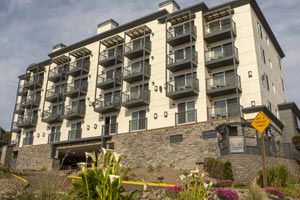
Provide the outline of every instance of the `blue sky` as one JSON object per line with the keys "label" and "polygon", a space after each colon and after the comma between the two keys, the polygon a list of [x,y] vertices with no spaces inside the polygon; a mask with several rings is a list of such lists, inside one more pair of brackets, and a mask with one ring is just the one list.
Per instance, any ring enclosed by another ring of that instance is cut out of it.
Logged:
{"label": "blue sky", "polygon": [[[158,10],[158,4],[164,0],[140,0],[136,1],[130,0],[87,0],[87,1],[75,0],[0,0],[0,45],[1,49],[0,54],[0,125],[9,131],[15,103],[16,93],[18,81],[17,77],[25,72],[26,68],[29,64],[47,59],[47,54],[50,53],[52,46],[61,42],[67,45],[80,41],[96,34],[96,30],[97,24],[108,19],[112,18],[117,21],[120,25]],[[283,66],[288,97],[289,101],[294,101],[300,104],[300,96],[298,82],[299,72],[298,65],[300,49],[300,0],[294,0],[276,1],[272,0],[257,0],[274,33],[282,47],[286,55],[283,61]],[[177,3],[183,8],[201,2],[196,0],[177,0]],[[229,1],[230,0],[203,0],[209,7]]]}

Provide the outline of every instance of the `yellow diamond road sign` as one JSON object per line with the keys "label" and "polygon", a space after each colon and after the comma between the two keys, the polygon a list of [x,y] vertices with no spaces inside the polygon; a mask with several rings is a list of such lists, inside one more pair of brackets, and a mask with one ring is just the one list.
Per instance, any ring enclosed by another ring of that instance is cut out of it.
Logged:
{"label": "yellow diamond road sign", "polygon": [[269,126],[270,122],[270,120],[264,113],[260,112],[259,112],[254,119],[251,124],[253,128],[254,127],[260,134],[264,134],[263,133],[268,126]]}

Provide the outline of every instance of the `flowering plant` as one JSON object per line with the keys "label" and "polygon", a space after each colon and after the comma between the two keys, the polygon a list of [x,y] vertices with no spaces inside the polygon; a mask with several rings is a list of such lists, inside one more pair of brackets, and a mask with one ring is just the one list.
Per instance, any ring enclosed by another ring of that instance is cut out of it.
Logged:
{"label": "flowering plant", "polygon": [[281,198],[285,198],[285,196],[280,190],[271,188],[266,188],[263,190],[267,193],[275,195],[280,198],[283,199]]}
{"label": "flowering plant", "polygon": [[199,176],[199,170],[197,167],[196,169],[191,171],[192,172],[188,175],[181,175],[180,178],[184,183],[184,186],[178,186],[170,187],[166,189],[165,193],[168,198],[168,199],[181,200],[192,199],[203,200],[207,198],[208,196],[209,191],[212,185],[212,182],[206,183],[204,180],[205,175],[203,172],[201,176]]}
{"label": "flowering plant", "polygon": [[[81,179],[77,180],[73,180],[73,192],[77,195],[78,199],[91,200],[124,200],[122,199],[131,200],[135,196],[136,191],[131,192],[124,196],[125,188],[121,184],[122,180],[125,175],[125,171],[121,168],[120,162],[124,157],[115,152],[102,148],[102,150],[98,156],[93,152],[90,153],[86,152],[86,163],[78,163],[81,169]],[[90,157],[92,161],[90,170],[87,167],[87,163]]]}
{"label": "flowering plant", "polygon": [[236,192],[235,192],[231,190],[221,189],[217,189],[215,192],[219,198],[219,199],[224,200],[239,200],[239,197]]}

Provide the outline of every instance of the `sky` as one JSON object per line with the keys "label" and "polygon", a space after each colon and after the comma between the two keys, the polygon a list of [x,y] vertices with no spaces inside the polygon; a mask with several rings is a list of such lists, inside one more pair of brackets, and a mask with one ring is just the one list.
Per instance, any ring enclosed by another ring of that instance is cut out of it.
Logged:
{"label": "sky", "polygon": [[[7,130],[10,130],[11,123],[15,104],[18,81],[18,76],[25,73],[26,68],[32,63],[37,63],[46,59],[52,48],[55,44],[62,43],[69,45],[85,39],[96,34],[97,23],[98,24],[108,19],[112,18],[121,25],[128,22],[157,11],[158,5],[162,0],[84,0],[0,0],[0,96],[0,126]],[[293,101],[299,104],[300,100],[299,86],[297,82],[300,76],[298,67],[300,59],[300,0],[257,0],[266,18],[286,55],[282,64],[284,72],[285,82],[286,89],[289,101]],[[199,0],[175,0],[183,8],[199,3]],[[230,0],[203,0],[210,7],[229,1]]]}

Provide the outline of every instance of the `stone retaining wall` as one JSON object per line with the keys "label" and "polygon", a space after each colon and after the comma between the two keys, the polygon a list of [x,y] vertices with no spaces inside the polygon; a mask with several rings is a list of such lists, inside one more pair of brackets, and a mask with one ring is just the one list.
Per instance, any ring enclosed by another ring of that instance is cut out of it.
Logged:
{"label": "stone retaining wall", "polygon": [[[261,158],[260,156],[252,155],[231,154],[231,155],[222,156],[218,158],[219,160],[223,161],[227,161],[231,162],[233,171],[234,179],[235,181],[245,183],[251,182],[256,177],[257,173],[261,168]],[[300,166],[296,161],[277,157],[266,157],[266,163],[267,167],[269,167],[277,165],[284,165],[293,176],[299,179],[300,177]]]}
{"label": "stone retaining wall", "polygon": [[[189,170],[195,168],[196,162],[203,161],[205,157],[216,157],[220,155],[217,138],[205,139],[202,138],[202,132],[204,131],[215,130],[215,127],[226,122],[238,122],[242,120],[239,118],[223,120],[182,125],[145,131],[143,131],[114,135],[111,141],[114,143],[114,149],[119,153],[126,155],[128,163],[134,167],[146,167],[151,165],[154,166],[159,164],[163,166],[172,167],[176,169],[187,169]],[[184,137],[181,142],[170,143],[170,136],[180,134]]]}
{"label": "stone retaining wall", "polygon": [[18,156],[16,166],[17,169],[33,169],[37,170],[44,169],[51,170],[53,167],[53,158],[51,158],[51,146],[47,144],[43,144],[45,145],[38,145],[16,148],[17,151],[18,149]]}

